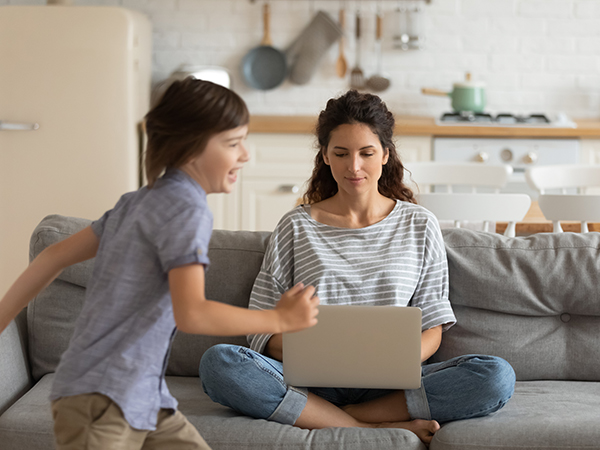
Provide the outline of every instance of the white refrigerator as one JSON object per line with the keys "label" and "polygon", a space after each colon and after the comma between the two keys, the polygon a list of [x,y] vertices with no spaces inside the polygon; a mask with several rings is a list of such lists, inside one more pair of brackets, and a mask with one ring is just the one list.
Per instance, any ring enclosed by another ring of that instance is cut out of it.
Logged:
{"label": "white refrigerator", "polygon": [[140,184],[140,154],[143,145],[142,120],[149,107],[151,68],[151,24],[143,14],[118,7],[66,6],[0,6],[0,297],[27,265],[30,236],[36,225],[49,213],[94,219],[113,206],[121,194],[138,188]]}

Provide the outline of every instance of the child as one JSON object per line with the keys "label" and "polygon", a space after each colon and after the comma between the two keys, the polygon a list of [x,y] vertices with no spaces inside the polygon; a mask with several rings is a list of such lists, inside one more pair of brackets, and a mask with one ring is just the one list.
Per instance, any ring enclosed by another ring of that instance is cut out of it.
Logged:
{"label": "child", "polygon": [[270,311],[253,311],[208,300],[204,297],[205,268],[209,263],[207,252],[212,229],[212,216],[206,202],[206,194],[231,191],[239,170],[248,159],[245,143],[249,115],[243,100],[230,90],[212,83],[189,78],[173,84],[147,116],[148,146],[145,161],[148,186],[122,196],[115,207],[82,231],[44,250],[17,280],[0,302],[0,331],[67,266],[96,257],[93,273],[87,287],[85,304],[76,324],[73,337],[58,366],[51,396],[57,449],[163,448],[208,449],[207,445],[197,431],[177,409],[177,402],[170,394],[164,380],[170,346],[176,328],[186,333],[232,335],[292,331],[315,325],[318,301],[313,287],[299,284],[283,294],[277,308]]}

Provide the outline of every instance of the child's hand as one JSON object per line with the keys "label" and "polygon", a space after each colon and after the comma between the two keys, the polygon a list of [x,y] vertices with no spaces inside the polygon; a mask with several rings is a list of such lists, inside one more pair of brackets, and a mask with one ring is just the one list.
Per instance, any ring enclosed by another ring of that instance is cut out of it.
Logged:
{"label": "child's hand", "polygon": [[318,305],[320,301],[318,297],[314,295],[316,289],[312,286],[304,287],[303,283],[298,283],[293,287],[282,295],[280,300],[276,305],[275,310],[278,314],[281,328],[281,332],[290,332],[313,326],[317,323]]}

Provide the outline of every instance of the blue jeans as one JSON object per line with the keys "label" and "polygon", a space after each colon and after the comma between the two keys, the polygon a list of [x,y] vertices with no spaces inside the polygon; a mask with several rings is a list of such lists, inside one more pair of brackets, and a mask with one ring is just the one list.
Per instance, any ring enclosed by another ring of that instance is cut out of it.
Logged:
{"label": "blue jeans", "polygon": [[[317,388],[298,388],[286,385],[284,381],[282,363],[244,347],[224,344],[219,344],[207,350],[200,361],[200,375],[204,390],[212,400],[251,417],[266,419],[286,424],[294,424],[306,405],[308,391],[313,393],[338,406],[361,403],[387,395],[393,391],[380,389]],[[509,363],[498,357],[479,355],[466,355],[443,362],[422,366],[422,381],[420,389],[404,390],[409,414],[414,419],[436,420],[440,423],[483,416],[496,411],[503,407],[513,394],[516,375]]]}

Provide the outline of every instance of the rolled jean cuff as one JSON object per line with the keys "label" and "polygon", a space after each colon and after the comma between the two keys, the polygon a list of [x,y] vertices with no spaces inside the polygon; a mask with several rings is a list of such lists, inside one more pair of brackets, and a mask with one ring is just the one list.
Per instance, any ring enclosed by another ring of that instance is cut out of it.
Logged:
{"label": "rolled jean cuff", "polygon": [[418,419],[431,420],[431,414],[426,394],[423,383],[422,382],[420,388],[407,390],[404,391],[407,407],[409,414],[412,419]]}
{"label": "rolled jean cuff", "polygon": [[293,425],[301,414],[307,402],[308,389],[304,388],[299,388],[288,386],[287,391],[281,402],[268,419],[269,420],[285,424]]}

